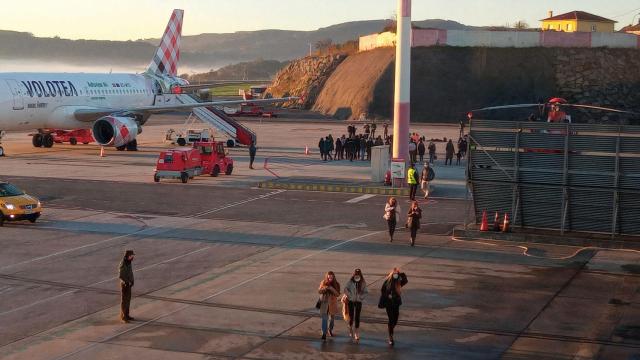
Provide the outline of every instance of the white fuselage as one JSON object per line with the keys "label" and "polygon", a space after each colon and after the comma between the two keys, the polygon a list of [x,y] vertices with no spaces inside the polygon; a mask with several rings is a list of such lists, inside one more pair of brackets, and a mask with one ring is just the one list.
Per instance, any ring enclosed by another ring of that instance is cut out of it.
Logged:
{"label": "white fuselage", "polygon": [[154,104],[154,91],[153,80],[143,75],[131,74],[46,73],[1,73],[0,78],[0,130],[11,131],[18,131],[38,129],[72,129],[91,128],[92,122],[78,121],[74,116],[75,111],[81,109],[124,109]]}

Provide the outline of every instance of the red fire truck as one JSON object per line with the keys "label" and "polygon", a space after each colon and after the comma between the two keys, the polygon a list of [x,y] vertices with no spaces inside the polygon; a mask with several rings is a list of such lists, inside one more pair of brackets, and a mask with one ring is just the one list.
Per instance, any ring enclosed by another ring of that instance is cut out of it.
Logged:
{"label": "red fire truck", "polygon": [[207,142],[195,142],[192,148],[188,147],[181,147],[161,152],[157,161],[154,177],[154,182],[159,182],[161,178],[167,178],[180,179],[184,184],[196,176],[207,174],[214,177],[223,172],[227,175],[231,174],[233,170],[233,159],[227,156],[223,142],[209,141]]}

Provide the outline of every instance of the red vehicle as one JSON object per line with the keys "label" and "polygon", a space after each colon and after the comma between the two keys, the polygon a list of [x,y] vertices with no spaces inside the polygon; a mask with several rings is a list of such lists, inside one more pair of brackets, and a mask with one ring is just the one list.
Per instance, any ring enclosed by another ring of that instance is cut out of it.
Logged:
{"label": "red vehicle", "polygon": [[46,133],[29,134],[32,138],[32,143],[34,147],[45,147],[49,148],[53,146],[54,143],[68,143],[75,146],[77,143],[88,144],[95,141],[90,129],[63,130],[57,129],[48,129]]}
{"label": "red vehicle", "polygon": [[156,170],[154,177],[154,182],[159,182],[161,178],[170,178],[179,179],[185,184],[196,176],[207,174],[214,177],[223,172],[227,175],[231,174],[233,170],[233,160],[227,156],[223,142],[207,141],[209,142],[195,142],[192,148],[182,147],[161,152],[157,161]]}

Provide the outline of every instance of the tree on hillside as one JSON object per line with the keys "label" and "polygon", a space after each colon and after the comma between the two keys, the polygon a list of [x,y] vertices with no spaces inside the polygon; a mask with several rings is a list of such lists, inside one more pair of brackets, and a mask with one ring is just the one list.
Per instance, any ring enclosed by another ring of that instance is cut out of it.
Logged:
{"label": "tree on hillside", "polygon": [[516,29],[520,30],[529,29],[530,26],[529,25],[526,21],[522,20],[520,20],[516,22],[513,27]]}
{"label": "tree on hillside", "polygon": [[325,38],[327,39],[323,39],[316,41],[315,46],[316,50],[317,50],[321,53],[327,50],[332,46],[333,42],[333,40],[329,38]]}

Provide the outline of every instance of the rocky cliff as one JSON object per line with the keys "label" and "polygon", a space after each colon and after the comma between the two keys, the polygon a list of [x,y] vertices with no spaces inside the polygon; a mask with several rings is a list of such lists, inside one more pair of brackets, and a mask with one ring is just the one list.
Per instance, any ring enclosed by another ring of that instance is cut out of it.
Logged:
{"label": "rocky cliff", "polygon": [[291,62],[277,74],[274,82],[267,92],[276,97],[295,96],[304,97],[302,107],[309,109],[315,102],[318,95],[323,88],[326,81],[338,66],[345,59],[345,55],[336,55],[334,56],[312,57],[307,57]]}
{"label": "rocky cliff", "polygon": [[[493,48],[430,47],[412,49],[411,121],[424,122],[437,122],[458,121],[470,110],[487,106],[524,103],[534,103],[539,100],[559,96],[575,103],[608,106],[631,110],[640,110],[640,49],[582,48],[578,49],[556,48]],[[315,84],[310,93],[317,94],[317,100],[312,95],[306,100],[315,110],[344,119],[358,119],[364,114],[369,118],[391,118],[393,105],[394,49],[386,48],[361,53],[322,66],[309,64],[305,59],[291,64],[292,72],[283,74],[288,79],[279,83],[279,95],[287,92],[287,86],[295,90],[290,93],[304,93],[307,84]],[[527,116],[522,111],[509,114],[490,114],[513,118]]]}

